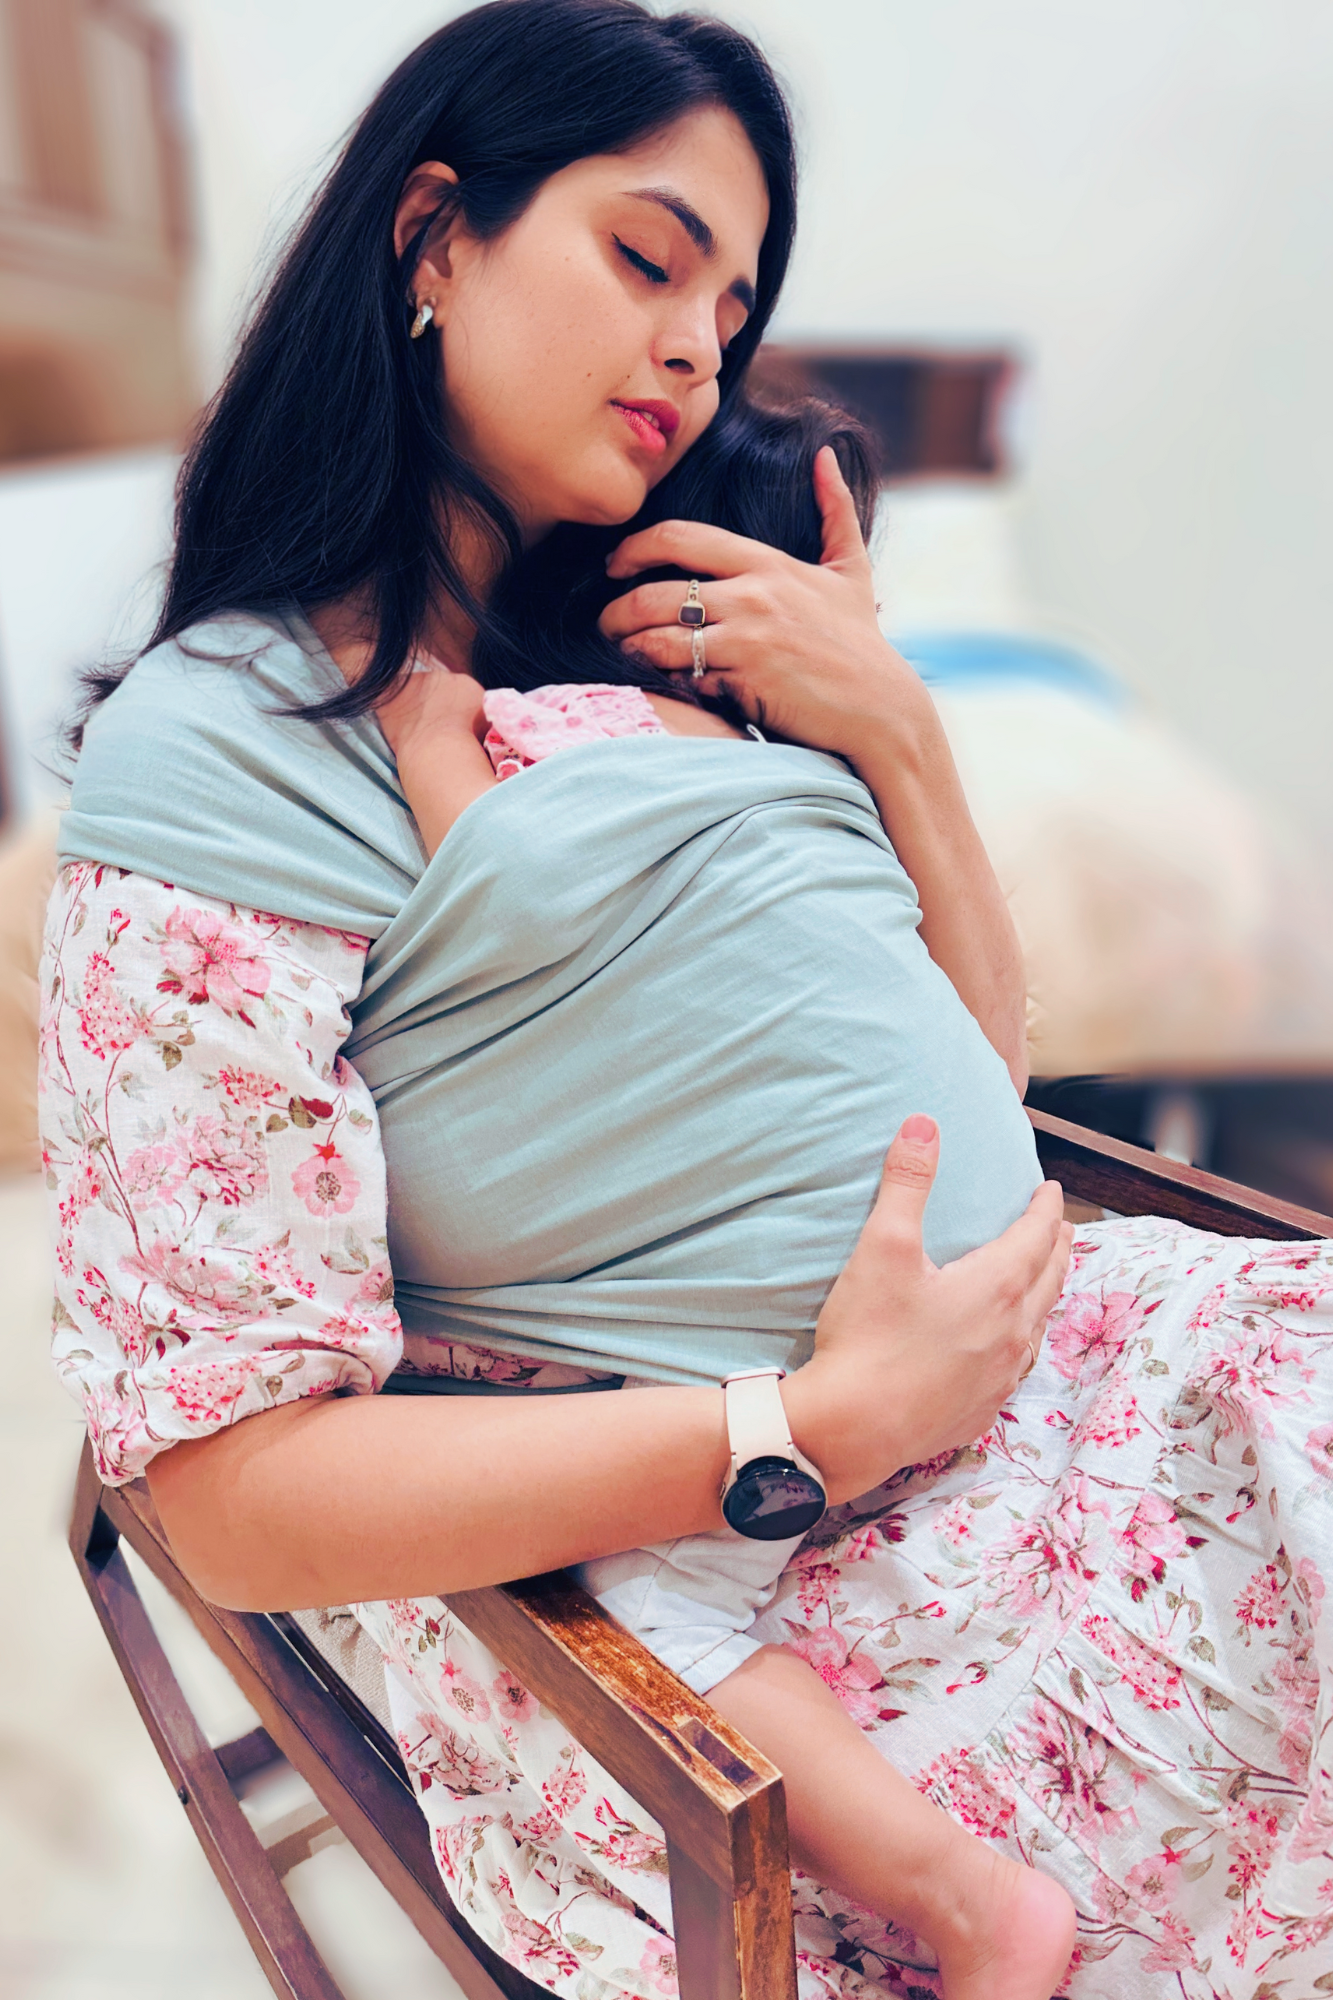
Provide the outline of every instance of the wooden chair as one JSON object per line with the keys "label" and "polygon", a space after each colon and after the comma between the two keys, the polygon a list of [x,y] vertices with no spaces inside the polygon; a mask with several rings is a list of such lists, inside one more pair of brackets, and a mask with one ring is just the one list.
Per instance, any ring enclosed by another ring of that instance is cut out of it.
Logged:
{"label": "wooden chair", "polygon": [[[339,2000],[339,1991],[283,1888],[282,1876],[309,1851],[309,1835],[337,1826],[388,1888],[471,2000],[534,2000],[545,1991],[498,1957],[455,1911],[436,1868],[424,1820],[384,1717],[343,1678],[316,1614],[247,1615],[217,1608],[199,1597],[177,1567],[143,1482],[103,1489],[85,1446],[69,1538],[82,1578],[180,1802],[276,1993],[294,2000]],[[448,1604],[665,1829],[681,2000],[796,2000],[785,1802],[780,1772],[562,1573],[556,1573],[516,1584],[451,1594]],[[1125,1214],[1159,1213],[1222,1234],[1291,1239],[1333,1236],[1332,1220],[1033,1111],[1039,1155],[1068,1196]],[[119,1546],[123,1539],[173,1595],[261,1717],[261,1726],[235,1741],[210,1748],[173,1674]],[[235,1788],[282,1757],[309,1783],[328,1819],[266,1849],[241,1809]]]}

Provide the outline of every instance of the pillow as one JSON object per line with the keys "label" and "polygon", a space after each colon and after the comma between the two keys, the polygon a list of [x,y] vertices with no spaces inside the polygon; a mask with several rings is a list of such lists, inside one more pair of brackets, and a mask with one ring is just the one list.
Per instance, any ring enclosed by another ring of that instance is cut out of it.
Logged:
{"label": "pillow", "polygon": [[1222,1070],[1333,1066],[1333,919],[1310,862],[1269,823],[1258,806],[1128,695],[1108,674],[1074,652],[1012,633],[910,635],[897,643],[931,687],[976,822],[1016,921],[1027,968],[1029,1049],[1033,1075]]}
{"label": "pillow", "polygon": [[36,1119],[36,1077],[39,963],[45,908],[55,879],[57,813],[44,811],[0,848],[0,1170],[33,1169],[39,1165]]}

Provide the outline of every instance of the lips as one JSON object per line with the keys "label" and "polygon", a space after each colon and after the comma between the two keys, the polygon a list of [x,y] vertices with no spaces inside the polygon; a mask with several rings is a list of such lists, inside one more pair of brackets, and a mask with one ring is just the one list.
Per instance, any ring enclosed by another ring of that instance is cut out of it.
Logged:
{"label": "lips", "polygon": [[631,401],[613,398],[613,406],[617,408],[640,443],[655,453],[665,450],[679,425],[680,419],[678,410],[669,402],[657,400]]}

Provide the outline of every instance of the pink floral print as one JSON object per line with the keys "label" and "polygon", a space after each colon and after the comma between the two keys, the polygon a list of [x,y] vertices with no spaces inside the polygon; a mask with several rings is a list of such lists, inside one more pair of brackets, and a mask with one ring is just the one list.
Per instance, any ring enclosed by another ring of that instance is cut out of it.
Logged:
{"label": "pink floral print", "polygon": [[[1300,2000],[1333,1987],[1333,1632],[1326,1608],[1333,1516],[1333,1245],[1245,1243],[1142,1218],[1084,1227],[1040,1363],[985,1439],[916,1467],[827,1517],[789,1565],[754,1635],[805,1657],[884,1755],[979,1837],[1061,1879],[1081,1912],[1068,2000]],[[339,1052],[360,980],[365,943],[81,864],[61,872],[43,961],[42,1120],[57,1237],[56,1362],[81,1397],[105,1478],[130,1478],[169,1444],[302,1395],[378,1387],[403,1354],[384,1239],[384,1172],[372,1100]],[[441,1601],[421,1598],[352,1607],[381,1650],[394,1725],[445,1882],[467,1919],[501,1956],[563,2000],[668,2000],[678,1989],[662,1831]],[[801,2000],[936,2000],[940,1982],[921,1942],[799,1873],[793,1883]],[[566,1365],[420,1338],[407,1340],[403,1369],[525,1391],[596,1379]]]}
{"label": "pink floral print", "polygon": [[[827,1518],[789,1565],[754,1635],[804,1656],[886,1756],[974,1834],[1060,1878],[1080,1908],[1079,1946],[1064,1991],[1071,2000],[1298,2000],[1333,1985],[1333,1641],[1324,1612],[1333,1494],[1317,1441],[1333,1422],[1333,1245],[1306,1246],[1296,1273],[1290,1246],[1224,1241],[1149,1218],[1085,1228],[1042,1360],[985,1441],[913,1469]],[[510,1961],[566,2000],[653,1995],[646,1968],[669,1970],[670,1902],[652,1864],[658,1830],[542,1708],[514,1723],[495,1696],[500,1665],[433,1600],[409,1607],[355,1607],[383,1649],[393,1712],[456,1714],[444,1660],[490,1691],[491,1719],[474,1725],[478,1753],[507,1761],[490,1798],[433,1787],[420,1795],[464,1912]],[[800,1875],[794,1888],[801,2000],[935,2000],[940,1988],[929,1950],[903,1931]],[[516,1906],[542,1934],[505,1921]]]}
{"label": "pink floral print", "polygon": [[191,1006],[213,1004],[253,1026],[247,1007],[266,994],[271,979],[270,967],[254,940],[239,923],[228,922],[216,908],[200,907],[201,899],[193,899],[195,907],[173,909],[163,928],[161,951],[164,972],[158,983],[160,991],[183,995]]}
{"label": "pink floral print", "polygon": [[111,869],[80,863],[62,869],[50,906],[42,968],[43,1013],[39,1086],[44,1165],[57,1219],[54,1359],[61,1375],[82,1400],[102,1477],[113,1482],[137,1476],[161,1448],[303,1395],[378,1388],[402,1354],[386,1253],[384,1171],[373,1102],[358,1075],[338,1056],[362,974],[366,941],[219,903]]}
{"label": "pink floral print", "polygon": [[1087,1294],[1078,1295],[1068,1310],[1049,1328],[1047,1349],[1060,1375],[1077,1381],[1087,1376],[1102,1377],[1108,1366],[1119,1358],[1144,1317],[1144,1307],[1135,1294],[1124,1292],[1101,1297]]}
{"label": "pink floral print", "polygon": [[854,1642],[830,1624],[810,1630],[794,1629],[788,1641],[790,1650],[805,1659],[853,1717],[864,1726],[876,1720],[881,1712],[881,1702],[875,1697],[885,1682],[869,1653],[859,1656]]}
{"label": "pink floral print", "polygon": [[335,1145],[328,1142],[315,1146],[310,1157],[301,1164],[292,1175],[292,1186],[312,1214],[326,1217],[350,1213],[356,1205],[361,1189],[358,1179]]}
{"label": "pink floral print", "polygon": [[1179,1707],[1182,1699],[1182,1674],[1171,1660],[1105,1615],[1090,1614],[1079,1627],[1083,1633],[1123,1675],[1136,1701],[1150,1709],[1165,1710]]}
{"label": "pink floral print", "polygon": [[654,1937],[649,1939],[640,1962],[640,1969],[647,1977],[651,1991],[673,1997],[677,1992],[675,1945],[665,1938]]}
{"label": "pink floral print", "polygon": [[[81,1004],[78,1011],[78,1032],[82,1046],[101,1061],[106,1062],[130,1047],[146,1032],[146,1017],[124,1000],[114,985],[111,961],[106,952],[96,951],[89,956],[84,974]],[[112,912],[113,922],[121,913]]]}
{"label": "pink floral print", "polygon": [[483,743],[498,778],[506,779],[561,749],[615,737],[665,734],[662,724],[643,691],[637,688],[604,684],[550,684],[524,694],[510,688],[486,693],[482,706],[489,725]]}
{"label": "pink floral print", "polygon": [[1306,1442],[1306,1452],[1310,1463],[1320,1477],[1333,1481],[1333,1422],[1317,1426],[1309,1432]]}
{"label": "pink floral print", "polygon": [[956,1750],[935,1760],[919,1779],[920,1788],[980,1837],[995,1840],[1004,1839],[1011,1830],[1015,1816],[1015,1802],[1011,1791],[1004,1788],[977,1758],[964,1750]]}

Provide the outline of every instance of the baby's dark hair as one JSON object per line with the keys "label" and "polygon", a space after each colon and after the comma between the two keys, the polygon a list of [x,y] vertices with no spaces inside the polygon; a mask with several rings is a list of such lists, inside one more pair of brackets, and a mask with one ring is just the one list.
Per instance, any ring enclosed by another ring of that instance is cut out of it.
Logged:
{"label": "baby's dark hair", "polygon": [[598,631],[597,621],[606,605],[633,584],[685,575],[674,569],[647,570],[627,584],[605,576],[605,556],[627,535],[667,517],[704,522],[778,549],[804,562],[820,560],[823,529],[812,482],[815,457],[824,445],[832,445],[855,502],[863,536],[869,539],[878,485],[874,448],[865,429],[850,415],[812,397],[779,409],[756,405],[742,393],[682,460],[666,494],[654,493],[633,522],[609,530],[566,524],[509,566],[497,586],[473,651],[472,672],[485,686],[528,689],[544,684],[593,681],[632,685],[694,699],[689,676],[669,675],[627,655]]}

